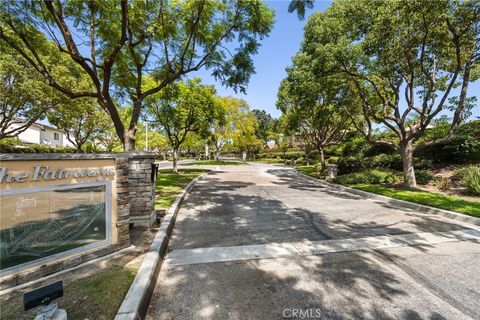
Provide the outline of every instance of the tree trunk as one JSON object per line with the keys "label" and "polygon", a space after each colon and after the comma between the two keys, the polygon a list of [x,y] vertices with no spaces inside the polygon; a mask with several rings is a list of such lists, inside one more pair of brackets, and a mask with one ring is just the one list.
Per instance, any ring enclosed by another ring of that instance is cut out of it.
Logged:
{"label": "tree trunk", "polygon": [[173,173],[176,174],[178,173],[178,148],[174,148],[173,151]]}
{"label": "tree trunk", "polygon": [[215,159],[213,160],[218,161],[219,161],[219,152],[220,154],[219,150],[216,150],[215,153]]}
{"label": "tree trunk", "polygon": [[205,143],[205,160],[209,160],[209,151],[208,140],[206,140]]}
{"label": "tree trunk", "polygon": [[129,151],[134,151],[135,149],[135,135],[136,129],[133,129],[126,131],[124,141],[124,151],[128,152]]}
{"label": "tree trunk", "polygon": [[242,151],[242,161],[245,162],[247,161],[247,152],[246,151]]}
{"label": "tree trunk", "polygon": [[401,143],[401,154],[403,167],[403,171],[404,183],[407,187],[412,188],[416,188],[417,186],[414,168],[413,163],[413,149],[411,140]]}
{"label": "tree trunk", "polygon": [[[111,98],[105,99],[99,99],[97,100],[100,106],[105,110],[112,120],[116,135],[120,140],[122,144],[125,151],[133,151],[135,148],[135,142],[129,141],[128,144],[126,140],[127,138],[127,134],[126,130],[119,113],[114,104]],[[133,140],[135,135],[133,134]]]}
{"label": "tree trunk", "polygon": [[284,151],[283,154],[283,164],[286,165],[286,151]]}
{"label": "tree trunk", "polygon": [[326,164],[323,148],[319,148],[320,159],[321,165],[321,172],[324,172],[326,169]]}

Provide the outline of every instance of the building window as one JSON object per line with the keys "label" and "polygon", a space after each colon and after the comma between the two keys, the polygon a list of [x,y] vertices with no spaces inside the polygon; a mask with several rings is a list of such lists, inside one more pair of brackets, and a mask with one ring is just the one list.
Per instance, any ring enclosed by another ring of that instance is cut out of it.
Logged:
{"label": "building window", "polygon": [[59,139],[59,133],[54,133],[54,140],[58,141]]}

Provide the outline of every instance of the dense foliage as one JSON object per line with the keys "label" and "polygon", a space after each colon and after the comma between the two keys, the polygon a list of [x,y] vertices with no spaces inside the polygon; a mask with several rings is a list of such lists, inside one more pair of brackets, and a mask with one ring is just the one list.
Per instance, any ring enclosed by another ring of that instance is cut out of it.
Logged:
{"label": "dense foliage", "polygon": [[[480,0],[466,1],[442,0],[426,2],[419,0],[386,0],[376,1],[374,6],[369,0],[350,1],[340,0],[333,3],[327,10],[313,14],[307,23],[301,48],[293,60],[293,66],[287,70],[288,76],[284,81],[294,86],[293,90],[279,89],[279,105],[285,116],[293,109],[303,109],[311,113],[319,105],[328,105],[333,98],[332,108],[323,110],[314,119],[340,119],[346,113],[353,126],[369,144],[379,144],[392,149],[401,156],[404,182],[411,187],[416,187],[414,154],[426,148],[449,143],[453,138],[461,123],[467,119],[476,103],[476,96],[469,96],[469,84],[480,76]],[[428,128],[447,111],[451,118],[444,118],[445,130],[437,132],[437,136],[426,140]],[[317,133],[330,125],[324,123],[311,125],[315,136],[324,142],[327,135]],[[303,121],[309,117],[304,114],[296,127],[297,132],[305,131]],[[384,134],[377,134],[378,127],[384,130]],[[345,134],[346,128],[339,131]]]}
{"label": "dense foliage", "polygon": [[[269,35],[273,22],[273,12],[260,0],[244,1],[192,1],[185,1],[13,1],[0,3],[0,42],[20,54],[45,84],[73,99],[89,97],[95,98],[98,103],[110,116],[115,132],[126,151],[134,150],[137,125],[144,106],[145,99],[160,92],[182,77],[203,68],[209,69],[214,77],[224,85],[243,91],[254,70],[252,55],[256,54],[260,40]],[[62,79],[62,75],[54,71],[65,66],[65,61],[73,62],[78,68],[81,75],[89,79],[91,86],[87,88],[78,88]],[[130,105],[133,111],[127,122],[121,120],[120,109]],[[150,79],[154,80],[155,86],[145,85]]]}

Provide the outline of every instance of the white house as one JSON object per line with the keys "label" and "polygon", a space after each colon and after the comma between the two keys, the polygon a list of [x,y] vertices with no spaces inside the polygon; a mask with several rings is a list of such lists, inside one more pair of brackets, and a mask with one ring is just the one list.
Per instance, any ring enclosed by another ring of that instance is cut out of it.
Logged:
{"label": "white house", "polygon": [[[27,129],[18,135],[18,139],[22,142],[26,143],[39,144],[47,145],[53,147],[61,146],[63,147],[68,146],[73,147],[72,143],[66,138],[66,135],[63,131],[51,126],[37,123],[34,123]],[[17,124],[13,124],[9,127],[13,128],[18,127],[23,125],[23,123],[19,123]]]}

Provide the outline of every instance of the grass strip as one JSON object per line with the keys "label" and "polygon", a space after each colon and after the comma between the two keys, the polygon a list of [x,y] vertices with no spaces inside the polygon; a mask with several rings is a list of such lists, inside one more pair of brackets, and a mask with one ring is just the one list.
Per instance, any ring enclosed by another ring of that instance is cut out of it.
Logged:
{"label": "grass strip", "polygon": [[188,183],[197,177],[202,174],[210,171],[211,170],[195,169],[179,169],[179,174],[173,174],[171,169],[164,169],[159,171],[157,176],[156,185],[157,196],[155,200],[155,208],[169,208],[174,202],[176,197],[183,189]]}
{"label": "grass strip", "polygon": [[349,187],[401,200],[403,200],[415,203],[452,211],[465,214],[476,217],[480,217],[480,201],[478,201],[463,199],[457,197],[424,191],[416,191],[394,188],[389,188],[381,186],[365,184],[357,184],[353,185],[349,185]]}

